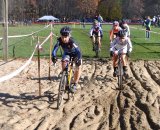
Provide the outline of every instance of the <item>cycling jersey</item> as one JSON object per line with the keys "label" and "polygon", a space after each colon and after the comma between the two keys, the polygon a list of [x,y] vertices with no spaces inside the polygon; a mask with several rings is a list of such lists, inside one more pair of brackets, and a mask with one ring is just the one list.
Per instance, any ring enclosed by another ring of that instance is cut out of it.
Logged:
{"label": "cycling jersey", "polygon": [[151,21],[148,17],[145,21],[146,30],[150,31],[151,29]]}
{"label": "cycling jersey", "polygon": [[83,57],[82,56],[80,49],[73,39],[71,38],[70,38],[68,43],[63,43],[60,37],[59,39],[58,37],[57,41],[56,45],[55,45],[53,50],[52,53],[52,57],[56,57],[56,54],[60,46],[61,46],[64,52],[63,54],[63,58],[65,58],[66,55],[69,55],[71,57],[77,57],[77,60],[79,60]]}
{"label": "cycling jersey", "polygon": [[115,39],[114,40],[111,44],[110,49],[110,51],[114,51],[113,52],[121,50],[123,53],[127,53],[127,51],[131,52],[132,50],[132,44],[130,40],[130,38],[126,37],[125,38],[122,43],[122,40],[118,37]]}
{"label": "cycling jersey", "polygon": [[116,27],[116,28],[113,26],[110,32],[110,39],[112,42],[114,35],[117,37],[119,31],[123,29],[120,27]]}
{"label": "cycling jersey", "polygon": [[95,36],[101,37],[103,34],[102,28],[99,26],[92,26],[92,27],[90,31],[90,36],[97,35]]}

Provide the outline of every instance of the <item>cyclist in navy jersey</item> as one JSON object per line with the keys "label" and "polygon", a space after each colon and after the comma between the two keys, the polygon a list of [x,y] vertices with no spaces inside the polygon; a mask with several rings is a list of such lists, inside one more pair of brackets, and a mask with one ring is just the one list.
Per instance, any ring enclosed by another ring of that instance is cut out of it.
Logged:
{"label": "cyclist in navy jersey", "polygon": [[93,52],[95,48],[94,49],[94,45],[96,41],[96,36],[98,41],[99,50],[100,52],[101,44],[101,40],[103,36],[103,32],[101,27],[99,25],[97,20],[94,20],[93,25],[91,28],[89,34],[90,32],[90,37],[92,41],[93,48]]}
{"label": "cyclist in navy jersey", "polygon": [[74,75],[74,81],[71,86],[71,91],[74,92],[76,90],[77,84],[79,80],[81,72],[82,59],[82,55],[80,49],[73,39],[72,37],[71,39],[71,30],[68,26],[64,26],[66,27],[63,27],[60,31],[61,36],[57,39],[57,42],[52,52],[52,62],[55,63],[56,63],[57,60],[56,55],[57,52],[60,46],[63,50],[62,63],[62,68],[63,70],[66,66],[67,61],[69,61],[72,56],[74,58],[74,60],[76,67]]}

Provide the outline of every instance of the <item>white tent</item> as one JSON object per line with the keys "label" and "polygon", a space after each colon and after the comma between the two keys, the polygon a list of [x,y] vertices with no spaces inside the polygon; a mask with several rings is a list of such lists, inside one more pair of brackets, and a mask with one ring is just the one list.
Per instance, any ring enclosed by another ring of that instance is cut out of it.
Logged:
{"label": "white tent", "polygon": [[59,21],[59,19],[53,16],[44,16],[40,18],[39,17],[38,21],[42,20],[45,21]]}

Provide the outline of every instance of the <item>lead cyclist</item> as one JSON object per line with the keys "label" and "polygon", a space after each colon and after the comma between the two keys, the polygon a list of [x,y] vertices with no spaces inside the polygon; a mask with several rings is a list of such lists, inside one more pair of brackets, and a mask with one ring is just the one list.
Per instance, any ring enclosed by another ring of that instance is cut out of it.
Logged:
{"label": "lead cyclist", "polygon": [[63,48],[62,64],[62,69],[63,71],[66,66],[68,60],[72,57],[74,58],[74,61],[76,66],[74,76],[74,80],[72,84],[70,89],[72,90],[70,91],[74,93],[76,91],[78,82],[81,74],[82,59],[82,55],[80,49],[76,43],[71,36],[71,28],[67,27],[69,26],[63,26],[65,27],[61,28],[60,32],[61,36],[57,39],[57,42],[54,47],[52,51],[52,62],[55,63],[56,63],[57,60],[56,55],[59,48],[61,46],[62,50]]}

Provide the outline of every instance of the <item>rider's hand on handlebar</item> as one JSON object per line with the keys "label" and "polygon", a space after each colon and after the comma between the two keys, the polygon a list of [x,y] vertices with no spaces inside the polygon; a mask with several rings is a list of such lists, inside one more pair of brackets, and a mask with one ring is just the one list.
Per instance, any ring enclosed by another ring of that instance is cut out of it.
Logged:
{"label": "rider's hand on handlebar", "polygon": [[82,60],[80,59],[79,58],[76,62],[76,65],[79,66],[82,64]]}
{"label": "rider's hand on handlebar", "polygon": [[128,58],[129,56],[130,58],[130,52],[128,50],[126,54]]}
{"label": "rider's hand on handlebar", "polygon": [[52,62],[55,64],[57,60],[57,58],[56,57],[52,57]]}
{"label": "rider's hand on handlebar", "polygon": [[113,57],[114,52],[112,51],[110,51],[110,56]]}

